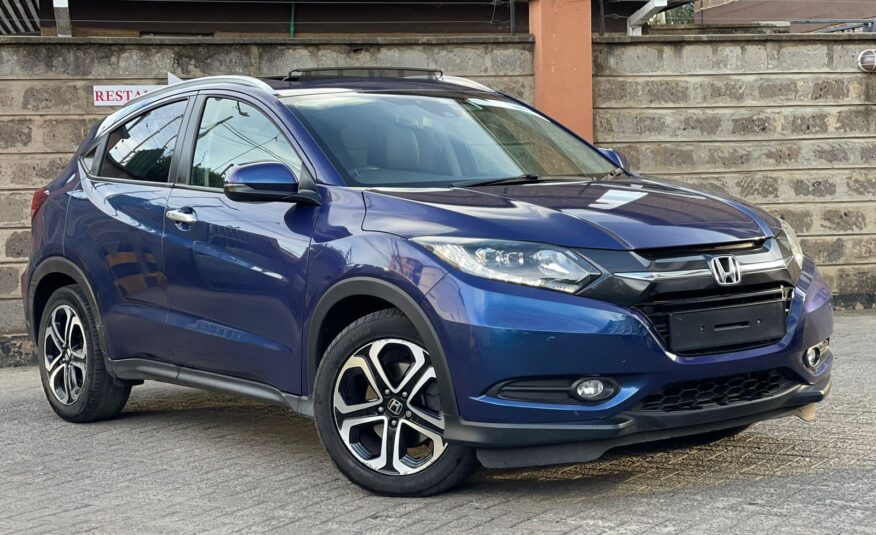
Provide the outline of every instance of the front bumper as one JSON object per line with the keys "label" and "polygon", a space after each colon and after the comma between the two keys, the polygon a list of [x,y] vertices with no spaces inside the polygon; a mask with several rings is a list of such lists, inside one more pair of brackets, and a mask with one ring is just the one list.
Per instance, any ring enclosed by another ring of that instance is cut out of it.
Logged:
{"label": "front bumper", "polygon": [[[552,293],[547,300],[545,291],[447,275],[426,297],[427,308],[447,356],[458,412],[446,416],[445,436],[449,442],[481,448],[485,452],[500,448],[513,457],[511,449],[573,444],[564,455],[573,462],[621,445],[738,426],[787,414],[802,406],[823,400],[829,390],[832,355],[814,372],[806,368],[801,359],[806,349],[831,336],[833,327],[831,293],[812,262],[807,259],[795,290],[784,338],[768,346],[727,353],[682,357],[668,352],[646,319],[632,309],[581,297]],[[786,370],[795,378],[795,385],[768,397],[715,408],[671,413],[639,410],[641,401],[664,385],[774,369]],[[621,382],[620,392],[605,402],[590,405],[549,403],[510,400],[488,395],[491,386],[503,381],[541,377],[570,377],[603,374]],[[528,453],[522,454],[527,464],[545,464]],[[583,453],[581,442],[588,442],[591,454]]]}
{"label": "front bumper", "polygon": [[792,415],[804,406],[822,401],[830,391],[832,380],[828,377],[816,385],[801,385],[775,396],[753,402],[688,413],[683,412],[660,414],[633,411],[625,412],[605,421],[587,424],[549,425],[477,424],[452,418],[447,421],[445,434],[449,442],[478,447],[478,456],[484,466],[503,468],[586,462],[597,459],[610,449],[627,445],[705,433],[742,426],[774,418]]}

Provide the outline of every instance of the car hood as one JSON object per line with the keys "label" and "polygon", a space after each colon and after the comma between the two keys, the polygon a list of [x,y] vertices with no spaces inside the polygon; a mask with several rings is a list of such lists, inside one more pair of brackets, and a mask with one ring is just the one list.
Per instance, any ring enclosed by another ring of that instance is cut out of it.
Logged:
{"label": "car hood", "polygon": [[646,249],[734,242],[771,237],[779,233],[779,223],[764,212],[737,199],[722,197],[663,180],[625,177],[621,180],[581,182],[558,182],[461,188],[422,189],[376,188],[365,190],[366,216],[362,227],[366,230],[383,231],[410,238],[421,236],[454,236],[544,242],[571,247],[611,249]]}

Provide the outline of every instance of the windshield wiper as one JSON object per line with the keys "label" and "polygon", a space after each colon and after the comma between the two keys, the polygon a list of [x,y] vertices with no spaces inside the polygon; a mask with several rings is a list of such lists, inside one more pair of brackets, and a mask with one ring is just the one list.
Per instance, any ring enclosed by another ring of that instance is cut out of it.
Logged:
{"label": "windshield wiper", "polygon": [[512,177],[485,179],[474,180],[452,183],[451,187],[466,187],[510,184],[523,184],[537,182],[540,180],[540,176],[529,174],[524,174]]}

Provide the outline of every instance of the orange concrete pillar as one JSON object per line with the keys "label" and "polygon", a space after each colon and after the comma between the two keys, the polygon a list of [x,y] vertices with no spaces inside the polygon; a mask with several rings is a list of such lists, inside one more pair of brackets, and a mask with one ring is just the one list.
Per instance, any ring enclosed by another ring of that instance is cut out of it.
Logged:
{"label": "orange concrete pillar", "polygon": [[531,0],[529,4],[529,28],[535,39],[534,71],[535,77],[535,104],[537,108],[556,119],[586,139],[593,140],[592,47],[591,0]]}

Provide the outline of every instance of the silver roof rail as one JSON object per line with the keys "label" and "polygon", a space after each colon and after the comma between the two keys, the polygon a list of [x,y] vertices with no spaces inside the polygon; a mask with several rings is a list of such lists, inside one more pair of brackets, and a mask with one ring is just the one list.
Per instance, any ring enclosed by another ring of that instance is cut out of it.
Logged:
{"label": "silver roof rail", "polygon": [[138,101],[149,97],[158,96],[162,94],[180,89],[185,89],[197,87],[203,85],[222,83],[246,85],[247,86],[261,89],[275,94],[275,89],[264,81],[255,77],[240,75],[220,75],[218,76],[209,76],[196,78],[169,85],[152,91],[141,96],[131,100],[129,103]]}
{"label": "silver roof rail", "polygon": [[119,117],[127,116],[131,105],[144,100],[180,90],[191,89],[205,85],[221,83],[245,85],[267,91],[274,95],[278,95],[277,91],[264,81],[255,77],[240,75],[221,75],[201,77],[187,80],[156,89],[131,100],[122,108],[106,117],[101,123],[96,136],[100,136],[111,126],[115,125]]}
{"label": "silver roof rail", "polygon": [[443,75],[438,79],[442,82],[478,90],[496,93],[496,90],[476,81],[467,78],[447,75]]}

